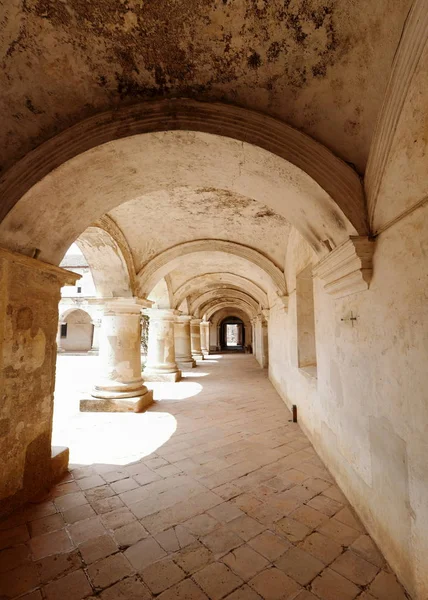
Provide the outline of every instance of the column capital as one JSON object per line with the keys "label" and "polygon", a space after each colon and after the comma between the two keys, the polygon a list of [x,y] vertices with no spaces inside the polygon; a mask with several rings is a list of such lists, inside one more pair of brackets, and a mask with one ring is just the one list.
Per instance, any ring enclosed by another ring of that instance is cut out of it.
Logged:
{"label": "column capital", "polygon": [[191,319],[191,325],[199,325],[203,322],[201,318],[197,318],[192,316]]}
{"label": "column capital", "polygon": [[104,315],[123,314],[139,314],[142,310],[151,306],[152,304],[150,300],[136,297],[118,297],[116,298],[111,297],[107,298],[98,298],[91,302],[91,304],[98,304],[102,309]]}
{"label": "column capital", "polygon": [[150,317],[151,320],[175,321],[176,317],[179,313],[179,310],[167,308],[163,309],[159,308],[154,308],[148,307],[150,308],[145,308],[143,312]]}
{"label": "column capital", "polygon": [[188,315],[178,314],[175,319],[176,322],[179,323],[184,323],[189,322],[192,320],[192,316]]}

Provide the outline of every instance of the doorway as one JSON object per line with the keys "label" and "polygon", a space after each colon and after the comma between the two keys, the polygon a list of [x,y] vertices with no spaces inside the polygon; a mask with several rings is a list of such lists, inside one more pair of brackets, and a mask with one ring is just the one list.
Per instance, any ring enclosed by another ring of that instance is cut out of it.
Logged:
{"label": "doorway", "polygon": [[239,352],[243,352],[245,347],[245,330],[243,321],[240,318],[231,316],[223,319],[220,325],[220,348],[222,351]]}

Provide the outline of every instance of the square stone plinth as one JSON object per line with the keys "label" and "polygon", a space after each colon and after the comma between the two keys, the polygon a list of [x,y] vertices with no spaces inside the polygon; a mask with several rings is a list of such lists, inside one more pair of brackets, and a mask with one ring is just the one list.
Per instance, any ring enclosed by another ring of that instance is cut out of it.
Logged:
{"label": "square stone plinth", "polygon": [[174,372],[168,373],[157,372],[147,371],[144,370],[142,373],[143,380],[146,382],[177,382],[181,380],[182,375],[180,369]]}
{"label": "square stone plinth", "polygon": [[194,368],[196,367],[196,363],[195,360],[192,359],[191,361],[177,361],[177,364],[180,369],[189,369]]}
{"label": "square stone plinth", "polygon": [[142,396],[127,398],[114,399],[90,398],[85,398],[80,400],[80,412],[142,412],[153,403],[153,391],[149,391]]}

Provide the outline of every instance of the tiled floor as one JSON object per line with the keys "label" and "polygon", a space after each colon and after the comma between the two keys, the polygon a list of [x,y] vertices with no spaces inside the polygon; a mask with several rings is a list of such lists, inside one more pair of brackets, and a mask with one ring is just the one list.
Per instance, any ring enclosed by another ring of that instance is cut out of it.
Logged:
{"label": "tiled floor", "polygon": [[[102,600],[145,600],[159,595],[160,600],[258,600],[295,599],[302,600],[401,600],[407,597],[299,427],[291,422],[286,408],[251,355],[228,355],[200,363],[183,385],[198,384],[189,395],[159,402],[144,415],[109,416],[108,422],[83,415],[69,421],[82,435],[99,441],[105,436],[107,456],[118,454],[122,459],[72,468],[69,476],[42,503],[30,505],[0,523],[0,599],[23,598],[30,600],[77,600],[98,597]],[[174,428],[156,444],[150,455],[141,451],[141,461],[128,465],[118,447],[130,433],[143,441],[153,437],[152,420],[160,417],[163,424],[174,420]],[[156,389],[156,396],[168,396],[168,388]],[[89,418],[92,428],[75,425]],[[70,449],[78,457],[79,447]]]}

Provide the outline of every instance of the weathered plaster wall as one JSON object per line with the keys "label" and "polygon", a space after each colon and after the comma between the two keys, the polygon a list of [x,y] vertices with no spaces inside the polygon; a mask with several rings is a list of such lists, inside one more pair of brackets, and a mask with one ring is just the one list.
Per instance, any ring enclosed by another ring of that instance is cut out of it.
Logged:
{"label": "weathered plaster wall", "polygon": [[0,250],[0,472],[0,514],[49,487],[52,480],[51,463],[51,436],[56,355],[56,339],[58,318],[58,303],[60,299],[60,287],[66,280],[54,272],[54,268],[46,269],[37,261],[26,258],[15,260],[15,256]]}
{"label": "weathered plaster wall", "polygon": [[[414,599],[423,600],[428,596],[428,517],[426,499],[428,495],[428,406],[425,393],[428,385],[426,324],[428,320],[428,237],[428,209],[421,208],[378,237],[374,261],[374,272],[369,291],[335,300],[324,291],[322,281],[315,279],[315,298],[317,378],[297,367],[296,318],[296,297],[292,276],[312,261],[306,244],[294,234],[289,243],[289,261],[286,268],[290,299],[288,314],[276,308],[270,309],[269,332],[270,378],[288,405],[297,404],[300,423],[307,432],[351,502]],[[340,321],[352,312],[357,316],[357,322]]]}
{"label": "weathered plaster wall", "polygon": [[374,125],[410,0],[360,0],[354,3],[335,0],[252,0],[247,2],[191,0],[149,2],[105,0],[94,2],[43,0],[11,0],[0,9],[0,65],[0,108],[4,124],[0,133],[0,163],[4,168],[55,133],[98,111],[155,97],[191,97],[232,102],[276,116],[308,133],[363,170]]}

